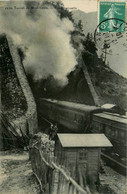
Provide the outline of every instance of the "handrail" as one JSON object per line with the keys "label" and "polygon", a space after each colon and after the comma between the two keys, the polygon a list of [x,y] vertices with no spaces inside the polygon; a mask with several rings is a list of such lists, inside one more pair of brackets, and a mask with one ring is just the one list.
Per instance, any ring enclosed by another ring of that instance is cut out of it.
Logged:
{"label": "handrail", "polygon": [[45,159],[42,154],[40,150],[39,151],[41,158],[45,164],[49,167],[53,169],[52,165],[49,164]]}
{"label": "handrail", "polygon": [[63,174],[65,178],[69,181],[70,180],[68,175],[65,173],[63,169],[59,167],[53,162],[52,163],[53,167]]}
{"label": "handrail", "polygon": [[[46,161],[38,147],[34,146],[36,147],[33,147],[34,150],[34,148],[37,149],[39,151],[41,158],[46,165],[47,166],[51,168],[51,169],[55,169],[59,171],[65,178],[65,179],[71,183],[77,190],[79,192],[83,194],[88,194],[89,193],[90,194],[90,191],[85,191],[81,186],[77,184],[75,180],[68,175],[67,174],[62,168],[58,166],[52,161],[51,164]],[[32,147],[31,148],[32,150]]]}

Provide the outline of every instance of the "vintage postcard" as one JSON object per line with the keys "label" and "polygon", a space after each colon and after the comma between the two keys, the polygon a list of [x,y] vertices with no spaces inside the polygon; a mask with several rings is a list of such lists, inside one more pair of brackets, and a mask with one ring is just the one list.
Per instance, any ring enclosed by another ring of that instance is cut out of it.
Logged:
{"label": "vintage postcard", "polygon": [[21,1],[7,1],[0,1],[0,109],[0,194],[37,194],[41,193],[48,194],[127,194],[127,152],[127,0],[63,0]]}

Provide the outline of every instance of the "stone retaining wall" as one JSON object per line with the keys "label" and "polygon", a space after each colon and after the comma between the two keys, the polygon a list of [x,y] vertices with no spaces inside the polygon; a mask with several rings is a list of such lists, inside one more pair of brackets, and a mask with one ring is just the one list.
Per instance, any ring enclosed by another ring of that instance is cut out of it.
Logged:
{"label": "stone retaining wall", "polygon": [[17,50],[14,45],[12,40],[11,39],[11,38],[6,36],[6,38],[7,38],[10,51],[14,64],[17,76],[21,86],[23,92],[26,99],[28,108],[24,116],[21,117],[16,119],[17,120],[12,121],[13,125],[17,126],[17,128],[21,128],[22,132],[26,134],[26,130],[29,134],[33,134],[37,132],[37,127],[38,129],[37,122],[37,115],[36,106],[33,95],[32,93],[26,77],[23,65],[22,64]]}

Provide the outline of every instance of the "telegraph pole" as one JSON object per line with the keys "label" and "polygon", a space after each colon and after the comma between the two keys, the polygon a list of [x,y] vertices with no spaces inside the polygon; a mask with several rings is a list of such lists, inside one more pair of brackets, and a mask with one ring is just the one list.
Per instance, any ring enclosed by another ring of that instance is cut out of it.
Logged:
{"label": "telegraph pole", "polygon": [[107,47],[105,47],[105,59],[104,60],[106,66],[107,54]]}
{"label": "telegraph pole", "polygon": [[107,49],[110,48],[109,42],[108,44],[106,41],[105,39],[103,49],[105,54],[104,61],[106,66],[107,60]]}
{"label": "telegraph pole", "polygon": [[108,46],[106,42],[105,40],[103,48],[104,50],[105,55],[104,60],[106,66],[107,53],[107,50]]}

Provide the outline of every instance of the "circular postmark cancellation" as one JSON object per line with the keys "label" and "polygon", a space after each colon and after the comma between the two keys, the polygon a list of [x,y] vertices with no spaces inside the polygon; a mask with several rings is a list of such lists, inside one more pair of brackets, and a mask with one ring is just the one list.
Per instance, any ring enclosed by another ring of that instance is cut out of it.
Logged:
{"label": "circular postmark cancellation", "polygon": [[108,54],[111,55],[115,55],[120,53],[118,52],[123,52],[127,51],[127,23],[125,22],[126,14],[126,2],[116,1],[112,1],[106,0],[108,1],[99,1],[98,8],[99,8],[98,13],[98,23],[99,23],[94,33],[94,40],[97,47],[99,49],[103,52]]}
{"label": "circular postmark cancellation", "polygon": [[[123,52],[127,51],[127,24],[124,20],[117,18],[109,18],[100,22],[94,32],[94,40],[97,47],[99,49],[103,52],[105,52],[106,49],[107,54],[114,55],[118,55],[119,53],[119,52]],[[112,24],[112,28],[107,28],[106,28],[106,23],[108,25],[110,23]],[[106,31],[105,32],[105,27],[106,29]],[[120,51],[119,50],[120,48]]]}

